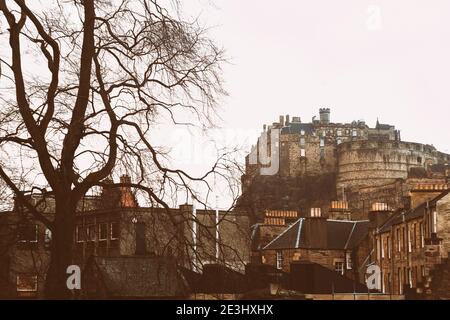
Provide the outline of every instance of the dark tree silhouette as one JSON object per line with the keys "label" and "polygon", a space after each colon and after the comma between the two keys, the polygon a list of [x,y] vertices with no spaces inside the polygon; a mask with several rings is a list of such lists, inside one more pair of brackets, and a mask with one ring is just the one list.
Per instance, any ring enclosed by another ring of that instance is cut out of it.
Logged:
{"label": "dark tree silhouette", "polygon": [[[170,167],[164,159],[164,155],[151,143],[152,127],[159,116],[165,115],[175,124],[210,126],[214,122],[217,98],[224,94],[220,69],[225,54],[205,34],[205,30],[195,22],[187,22],[180,18],[176,3],[170,8],[162,8],[156,0],[94,1],[90,0],[56,1],[44,8],[30,1],[20,0],[0,0],[1,55],[0,66],[2,82],[0,116],[0,176],[15,195],[16,200],[37,220],[45,224],[52,232],[51,260],[46,279],[46,297],[51,298],[64,298],[68,296],[66,285],[66,267],[72,262],[72,246],[76,205],[87,192],[110,176],[117,167],[126,168],[133,174],[134,182],[127,185],[143,191],[151,202],[168,209],[166,201],[167,185],[171,185],[171,190],[182,191],[200,201],[194,189],[195,183],[203,183],[209,188],[209,177],[216,174],[226,179],[230,164],[224,152],[212,168],[202,176],[196,177],[180,169]],[[29,202],[22,192],[27,187],[44,197],[51,196],[55,202],[54,220],[44,216]],[[41,188],[35,187],[37,177],[43,181]],[[25,180],[23,173],[22,167],[28,168]]]}

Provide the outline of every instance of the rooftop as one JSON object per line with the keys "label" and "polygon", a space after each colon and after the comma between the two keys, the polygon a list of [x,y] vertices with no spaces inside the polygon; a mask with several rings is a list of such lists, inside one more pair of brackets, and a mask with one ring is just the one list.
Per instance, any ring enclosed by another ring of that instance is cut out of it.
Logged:
{"label": "rooftop", "polygon": [[295,249],[318,249],[341,250],[351,249],[358,245],[367,234],[368,232],[369,221],[365,220],[361,221],[326,220],[327,244],[325,248],[313,248],[309,245],[310,241],[306,241],[308,236],[304,231],[305,219],[315,219],[313,218],[300,218],[277,237],[264,247],[264,250]]}

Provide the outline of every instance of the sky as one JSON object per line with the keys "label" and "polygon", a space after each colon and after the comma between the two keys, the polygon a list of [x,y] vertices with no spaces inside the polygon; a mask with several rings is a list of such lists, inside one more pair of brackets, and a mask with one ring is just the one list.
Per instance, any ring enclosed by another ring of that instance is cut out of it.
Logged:
{"label": "sky", "polygon": [[450,72],[450,2],[445,0],[424,1],[412,0],[379,1],[349,0],[336,1],[328,0],[305,1],[291,0],[270,1],[265,0],[188,0],[182,2],[182,10],[190,17],[199,16],[199,22],[211,27],[210,36],[226,49],[230,62],[224,69],[224,77],[229,95],[221,105],[222,126],[230,130],[260,130],[265,122],[269,124],[277,120],[279,115],[300,116],[305,123],[317,114],[320,107],[331,107],[332,122],[342,122],[362,119],[373,127],[378,117],[381,123],[391,123],[401,130],[403,140],[432,144],[442,151],[450,153],[450,100],[449,96]]}
{"label": "sky", "polygon": [[[402,140],[434,145],[440,151],[450,153],[450,89],[450,1],[436,0],[430,2],[414,0],[377,1],[355,0],[317,0],[313,1],[285,0],[274,1],[262,0],[185,0],[181,8],[186,17],[196,19],[209,28],[209,36],[226,49],[229,63],[224,66],[225,86],[230,95],[222,100],[220,114],[223,120],[219,125],[222,129],[204,137],[172,134],[174,164],[198,173],[208,170],[214,158],[213,149],[209,153],[203,140],[211,136],[222,139],[225,144],[242,146],[248,151],[261,131],[263,125],[277,121],[280,115],[300,116],[303,122],[310,122],[313,116],[318,116],[318,109],[322,107],[331,108],[331,121],[344,123],[364,119],[372,128],[377,120],[394,125],[401,131]],[[221,197],[221,203],[226,207],[227,197]]]}
{"label": "sky", "polygon": [[[434,0],[430,3],[422,0],[339,0],[277,0],[181,0],[181,13],[189,20],[198,19],[199,23],[209,28],[208,36],[225,49],[229,62],[223,66],[225,87],[229,95],[220,100],[220,130],[213,130],[201,135],[187,133],[184,128],[163,130],[155,135],[157,144],[171,149],[170,159],[174,167],[184,169],[194,175],[201,175],[210,169],[216,158],[216,146],[238,146],[245,150],[236,159],[243,162],[245,153],[256,140],[264,125],[277,121],[280,115],[300,116],[303,122],[310,122],[313,116],[318,116],[318,109],[322,107],[331,108],[331,121],[344,123],[364,119],[368,125],[374,126],[377,120],[394,125],[401,130],[402,140],[432,144],[441,151],[450,153],[450,89],[450,0]],[[229,197],[220,198],[221,207],[228,207]]]}

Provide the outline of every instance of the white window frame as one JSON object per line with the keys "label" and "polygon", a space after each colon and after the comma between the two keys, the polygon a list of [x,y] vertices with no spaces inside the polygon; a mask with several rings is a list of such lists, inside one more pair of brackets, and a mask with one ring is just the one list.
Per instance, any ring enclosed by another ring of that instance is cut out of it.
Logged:
{"label": "white window frame", "polygon": [[391,256],[391,252],[392,248],[391,237],[388,236],[387,239],[387,243],[388,257],[390,260]]}
{"label": "white window frame", "polygon": [[306,151],[303,147],[301,150],[300,148],[300,157],[306,157]]}
{"label": "white window frame", "polygon": [[422,249],[425,245],[424,238],[424,225],[422,222],[420,225],[420,243]]}
{"label": "white window frame", "polygon": [[[104,222],[98,224],[98,240],[101,241],[107,241],[108,239],[108,223]],[[106,230],[105,235],[106,236],[102,237],[102,234],[101,230],[102,226],[106,226]]]}
{"label": "white window frame", "polygon": [[48,246],[51,244],[52,240],[52,233],[50,229],[46,228],[44,234],[44,243],[47,247]]}
{"label": "white window frame", "polygon": [[85,237],[83,237],[80,241],[80,236],[79,238],[80,233],[80,229],[84,227],[81,225],[77,225],[76,227],[75,238],[76,236],[76,241],[77,243],[81,243],[88,240],[84,238],[88,237],[87,236],[87,232],[85,233]]}
{"label": "white window frame", "polygon": [[408,228],[407,236],[408,248],[408,252],[411,253],[412,251],[412,245],[411,232],[411,228]]}
{"label": "white window frame", "polygon": [[345,266],[344,261],[338,260],[339,261],[335,261],[334,265],[335,269],[336,272],[342,275],[344,275]]}
{"label": "white window frame", "polygon": [[[95,242],[97,237],[96,232],[96,228],[94,224],[91,224],[86,226],[86,241],[91,242]],[[93,230],[93,237],[91,237],[91,230]]]}
{"label": "white window frame", "polygon": [[276,251],[276,268],[280,270],[283,268],[283,253],[280,249],[279,251]]}
{"label": "white window frame", "polygon": [[353,266],[352,257],[351,258],[351,253],[352,252],[348,251],[346,253],[346,268],[347,270],[351,270]]}
{"label": "white window frame", "polygon": [[[120,238],[118,237],[113,237],[113,225],[114,225],[118,226],[116,227],[119,228],[119,223],[117,222],[111,222],[110,225],[110,239],[112,240],[116,240]],[[118,230],[119,232],[120,235],[120,229]]]}

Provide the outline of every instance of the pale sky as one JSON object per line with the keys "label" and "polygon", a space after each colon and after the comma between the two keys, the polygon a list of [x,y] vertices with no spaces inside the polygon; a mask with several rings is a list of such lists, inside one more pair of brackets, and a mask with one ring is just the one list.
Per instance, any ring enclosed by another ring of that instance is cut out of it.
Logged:
{"label": "pale sky", "polygon": [[298,115],[305,121],[310,121],[312,116],[318,114],[318,107],[331,107],[332,120],[336,122],[349,122],[363,118],[370,126],[374,125],[378,116],[381,123],[391,123],[401,130],[402,139],[432,144],[442,151],[450,153],[450,132],[449,128],[450,104],[450,0],[421,1],[417,0],[374,1],[358,0],[321,0],[309,1],[287,0],[272,1],[264,0],[187,0],[182,3],[182,9],[193,16],[200,15],[200,22],[213,27],[209,34],[226,49],[232,63],[225,67],[226,86],[230,95],[223,103],[222,117],[226,121],[221,125],[231,130],[260,129],[264,123],[272,123],[282,114]]}
{"label": "pale sky", "polygon": [[[200,175],[209,170],[215,159],[215,147],[204,140],[218,140],[217,145],[244,146],[247,151],[264,125],[278,120],[279,115],[300,116],[303,122],[310,122],[320,107],[330,107],[332,122],[349,122],[362,119],[373,127],[378,117],[381,123],[393,124],[401,130],[402,140],[432,144],[441,151],[450,153],[450,89],[450,0],[421,1],[417,0],[316,0],[312,1],[292,0],[182,0],[181,12],[191,18],[199,18],[200,23],[211,28],[208,35],[226,50],[230,63],[224,66],[224,77],[229,95],[221,101],[220,115],[224,121],[219,124],[223,131],[207,132],[204,136],[188,135],[184,129],[163,128],[162,134],[154,134],[156,144],[173,149],[170,155],[174,167],[182,168],[194,175]],[[226,208],[228,204],[225,196],[219,202]],[[237,158],[244,162],[244,153]]]}

